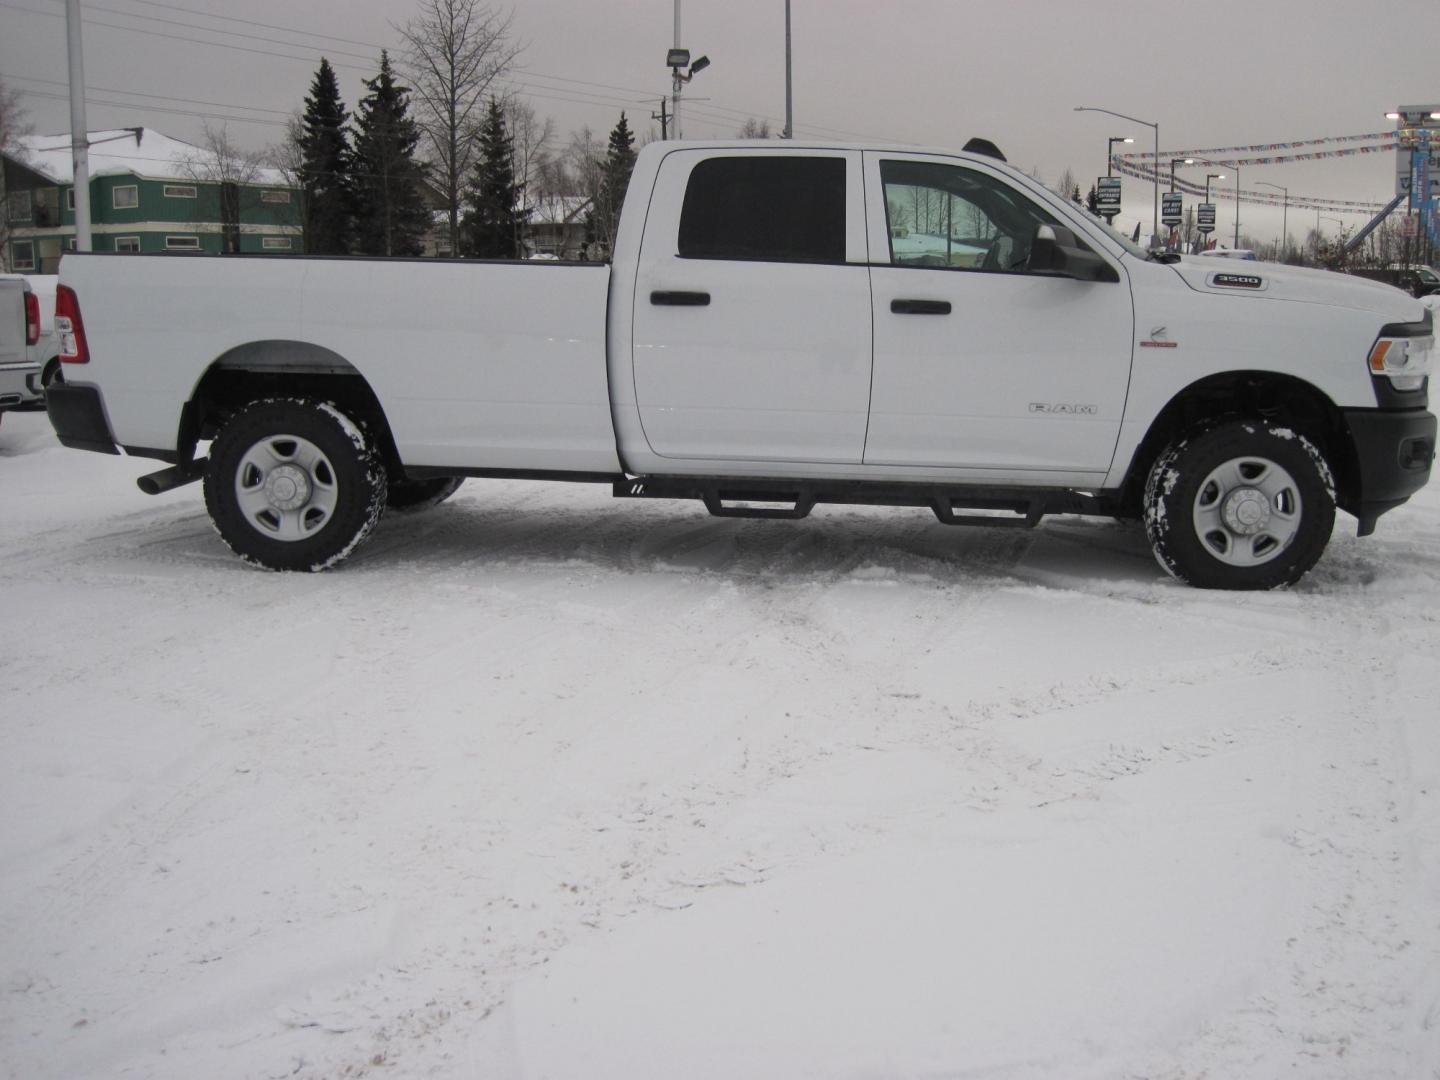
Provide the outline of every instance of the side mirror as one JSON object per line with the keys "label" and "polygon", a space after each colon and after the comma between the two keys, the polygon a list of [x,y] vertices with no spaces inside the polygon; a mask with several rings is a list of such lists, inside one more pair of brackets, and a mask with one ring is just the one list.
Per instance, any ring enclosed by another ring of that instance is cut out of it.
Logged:
{"label": "side mirror", "polygon": [[1031,247],[1027,270],[1033,273],[1049,274],[1087,281],[1119,282],[1118,274],[1096,254],[1082,248],[1071,229],[1041,223],[1036,228]]}

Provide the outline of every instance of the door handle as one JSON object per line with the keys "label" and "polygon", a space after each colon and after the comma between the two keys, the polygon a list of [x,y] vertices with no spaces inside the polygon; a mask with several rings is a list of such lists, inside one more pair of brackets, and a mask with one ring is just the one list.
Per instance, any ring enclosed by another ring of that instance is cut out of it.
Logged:
{"label": "door handle", "polygon": [[949,315],[953,307],[949,301],[943,301],[916,299],[893,299],[890,305],[891,313],[902,314],[933,315]]}
{"label": "door handle", "polygon": [[650,301],[652,305],[663,306],[709,306],[711,298],[709,292],[683,291],[652,291],[650,295]]}

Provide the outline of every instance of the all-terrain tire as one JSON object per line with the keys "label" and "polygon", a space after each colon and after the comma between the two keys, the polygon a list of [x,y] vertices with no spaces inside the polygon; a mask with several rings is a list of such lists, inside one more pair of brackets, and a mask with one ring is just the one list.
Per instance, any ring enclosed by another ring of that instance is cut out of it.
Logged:
{"label": "all-terrain tire", "polygon": [[1205,589],[1258,590],[1293,584],[1315,565],[1328,543],[1336,514],[1333,476],[1320,450],[1308,439],[1291,429],[1257,420],[1225,422],[1176,441],[1157,459],[1148,477],[1143,503],[1146,532],[1159,564],[1177,579]]}
{"label": "all-terrain tire", "polygon": [[415,480],[391,480],[387,486],[386,501],[387,512],[415,513],[437,506],[456,492],[464,482],[464,476],[447,476]]}
{"label": "all-terrain tire", "polygon": [[273,570],[320,571],[340,563],[365,539],[385,509],[386,475],[382,459],[362,426],[331,403],[301,398],[277,398],[257,401],[246,406],[225,425],[214,440],[204,476],[205,501],[212,521],[224,542],[245,560]]}

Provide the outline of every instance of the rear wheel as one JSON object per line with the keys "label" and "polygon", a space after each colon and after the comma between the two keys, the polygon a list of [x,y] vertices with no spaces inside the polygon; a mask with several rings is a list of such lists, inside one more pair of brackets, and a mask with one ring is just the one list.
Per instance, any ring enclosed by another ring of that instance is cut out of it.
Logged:
{"label": "rear wheel", "polygon": [[1197,587],[1244,590],[1267,589],[1296,582],[1317,562],[1327,543],[1335,521],[1334,486],[1329,468],[1317,447],[1298,433],[1258,421],[1238,421],[1224,424],[1174,443],[1152,468],[1145,491],[1145,525],[1158,562],[1172,575]]}
{"label": "rear wheel", "polygon": [[230,548],[246,560],[274,570],[325,570],[341,561],[366,537],[383,512],[386,483],[383,462],[362,427],[332,404],[305,399],[268,399],[249,404],[225,425],[214,441],[204,477],[206,506],[219,534]]}

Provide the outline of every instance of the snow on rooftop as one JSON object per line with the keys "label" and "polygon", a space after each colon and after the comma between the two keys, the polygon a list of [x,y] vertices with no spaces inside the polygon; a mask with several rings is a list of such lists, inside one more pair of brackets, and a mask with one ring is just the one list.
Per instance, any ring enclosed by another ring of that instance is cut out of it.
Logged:
{"label": "snow on rooftop", "polygon": [[[205,161],[214,159],[212,151],[174,138],[152,129],[142,127],[89,131],[89,172],[91,177],[123,175],[134,175],[149,179],[194,180],[197,174],[204,175]],[[27,166],[57,184],[73,183],[73,164],[69,133],[55,134],[26,136],[17,140],[19,151],[16,157]],[[263,167],[257,173],[255,182],[289,186],[282,172]]]}

